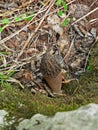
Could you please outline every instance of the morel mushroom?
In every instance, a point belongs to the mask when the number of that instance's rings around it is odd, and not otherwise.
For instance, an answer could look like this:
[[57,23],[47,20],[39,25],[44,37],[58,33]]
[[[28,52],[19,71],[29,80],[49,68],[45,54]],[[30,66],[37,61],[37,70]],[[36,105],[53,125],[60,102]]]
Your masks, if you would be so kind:
[[55,93],[61,93],[62,81],[62,77],[61,66],[59,62],[58,61],[58,56],[57,56],[51,53],[53,52],[49,51],[46,51],[46,52],[43,56],[41,60],[40,69],[40,70],[43,75],[43,77],[51,89],[52,92]]

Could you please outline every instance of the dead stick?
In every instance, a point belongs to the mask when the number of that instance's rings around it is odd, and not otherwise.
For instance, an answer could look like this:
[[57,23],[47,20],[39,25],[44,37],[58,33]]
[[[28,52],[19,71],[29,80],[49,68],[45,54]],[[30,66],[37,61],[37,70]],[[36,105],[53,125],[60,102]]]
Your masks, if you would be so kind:
[[94,12],[98,10],[98,7],[94,9],[85,15],[74,22],[71,24],[73,25],[83,19],[88,16]]

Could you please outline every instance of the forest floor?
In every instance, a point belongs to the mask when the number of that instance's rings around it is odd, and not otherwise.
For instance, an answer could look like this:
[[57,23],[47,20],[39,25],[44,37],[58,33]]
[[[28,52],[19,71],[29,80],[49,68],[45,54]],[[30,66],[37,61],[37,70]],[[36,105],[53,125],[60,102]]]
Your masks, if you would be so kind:
[[[64,96],[52,98],[47,96],[47,93],[44,88],[41,88],[36,84],[43,81],[38,76],[40,72],[35,71],[39,68],[39,65],[34,66],[33,62],[31,66],[31,62],[33,57],[37,65],[39,62],[40,55],[42,56],[43,52],[46,51],[48,44],[57,42],[59,46],[62,41],[67,42],[64,33],[75,21],[71,19],[75,16],[76,21],[79,19],[77,15],[73,14],[69,15],[70,20],[67,24],[65,19],[64,27],[58,26],[59,29],[55,28],[54,23],[58,25],[63,22],[65,18],[69,13],[69,9],[71,4],[84,4],[91,6],[91,10],[85,9],[87,10],[83,11],[82,10],[83,16],[87,14],[98,7],[98,1],[87,0],[85,4],[84,0],[65,0],[68,5],[67,14],[63,17],[64,16],[58,16],[58,11],[62,10],[60,15],[61,15],[64,10],[63,7],[66,8],[66,6],[62,5],[58,6],[54,4],[59,0],[55,1],[47,0],[49,1],[44,0],[40,2],[37,0],[31,0],[27,2],[24,0],[19,1],[19,0],[13,1],[15,0],[1,0],[0,3],[0,64],[0,108],[5,110],[10,114],[6,117],[8,121],[12,120],[12,117],[14,117],[14,124],[10,127],[14,130],[16,125],[18,124],[20,118],[30,118],[33,114],[39,113],[52,116],[59,111],[68,111],[73,110],[83,105],[90,103],[98,103],[98,41],[96,40],[98,35],[98,20],[97,18],[98,14],[98,9],[92,13],[87,17],[88,22],[83,25],[83,31],[86,25],[87,25],[86,31],[89,32],[94,26],[96,30],[96,36],[94,33],[94,38],[90,44],[87,38],[87,42],[90,45],[88,46],[83,45],[82,51],[84,51],[80,54],[84,57],[83,62],[79,52],[77,53],[79,61],[81,61],[78,67],[76,65],[75,67],[71,66],[71,70],[67,70],[65,66],[65,69],[68,74],[68,79],[74,77],[78,79],[71,82],[63,85],[62,89],[65,95]],[[78,60],[75,59],[76,55],[73,53],[77,51],[72,49],[71,55],[67,58],[68,54],[65,47],[63,50],[64,53],[61,52],[63,58],[66,57],[67,65],[70,69],[70,64],[74,63],[73,59]],[[94,22],[90,23],[92,19],[96,19]],[[69,43],[70,46],[66,46],[67,48],[71,46],[72,43]],[[71,35],[66,38],[71,38],[72,34]],[[76,73],[78,72],[78,77],[76,77]],[[81,32],[79,29],[79,36]],[[82,41],[81,36],[79,40]],[[53,18],[53,21],[49,20]],[[77,27],[81,27],[78,24]],[[80,41],[76,42],[76,43],[80,43]],[[76,44],[76,48],[79,46]],[[85,48],[86,48],[86,52],[84,52]],[[39,59],[35,59],[36,56]],[[58,48],[62,50],[62,48]],[[80,71],[83,73],[79,73]]]

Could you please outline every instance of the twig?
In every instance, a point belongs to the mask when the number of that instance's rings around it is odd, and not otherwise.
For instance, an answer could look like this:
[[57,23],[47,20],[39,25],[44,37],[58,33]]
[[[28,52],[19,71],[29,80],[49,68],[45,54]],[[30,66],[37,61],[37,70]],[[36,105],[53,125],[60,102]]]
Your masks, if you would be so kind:
[[[37,20],[36,20],[30,23],[29,23],[22,28],[18,31],[5,38],[1,40],[0,41],[0,45],[1,45],[7,41],[8,40],[12,38],[18,34],[23,30],[28,27],[32,24],[33,24],[40,20],[41,19]],[[47,8],[43,10],[41,10],[36,14],[34,15],[36,16],[41,13],[46,11]],[[35,18],[34,16],[33,19]]]
[[[49,13],[48,15],[47,13],[47,16],[57,12],[58,11],[64,8],[62,7],[55,9],[54,11]],[[73,0],[68,3],[67,2],[67,6],[71,4],[77,0]]]
[[[5,38],[1,40],[0,41],[0,45],[1,45],[7,41],[8,40],[12,38],[18,34],[23,30],[33,24],[41,20],[41,18],[39,19],[34,21],[30,23],[29,23],[22,28],[18,31]],[[62,7],[59,8],[55,10],[56,11],[51,12],[48,14],[46,15],[48,16],[58,11],[58,10],[64,8]],[[36,16],[41,13],[46,11],[47,9],[46,7],[46,9],[39,11],[36,15],[35,13]],[[77,0],[74,0],[70,2],[66,5],[69,5],[76,1]]]
[[75,37],[74,37],[69,48],[69,49],[67,53],[62,60],[61,63],[63,63],[63,61],[69,57],[71,50],[74,44]]
[[51,1],[50,5],[48,6],[50,6],[48,10],[46,12],[39,24],[35,31],[35,34],[37,32],[40,27],[42,23],[46,17],[48,13],[54,4],[56,0],[52,0],[54,1]]
[[42,88],[42,87],[40,83],[36,81],[32,78],[33,79],[31,79],[33,83],[39,87],[41,90]]
[[74,22],[71,24],[73,25],[83,19],[88,16],[94,12],[98,10],[98,7],[94,9],[85,15]]
[[8,82],[12,82],[17,83],[21,86],[22,89],[24,89],[24,87],[20,82],[20,81],[10,77],[11,78],[7,79]]
[[91,22],[89,23],[93,24],[97,22],[98,22],[98,18],[96,18],[89,21]]
[[55,0],[51,1],[51,2],[48,9],[43,17],[40,22],[38,26],[35,30],[36,31],[32,32],[30,36],[26,42],[23,48],[19,54],[16,60],[18,60],[21,55],[23,54],[24,50],[27,46],[31,39],[38,30],[40,27],[45,18],[50,10],[54,4],[56,0]]
[[2,46],[9,51],[14,52],[16,52],[14,50],[9,48],[4,44]]
[[97,0],[96,0],[92,2],[90,6],[91,7],[95,4]]
[[85,72],[88,60],[90,54],[92,49],[97,41],[97,38],[95,42],[94,43],[94,45],[93,43],[90,49],[86,58],[85,64],[84,67],[84,72]]

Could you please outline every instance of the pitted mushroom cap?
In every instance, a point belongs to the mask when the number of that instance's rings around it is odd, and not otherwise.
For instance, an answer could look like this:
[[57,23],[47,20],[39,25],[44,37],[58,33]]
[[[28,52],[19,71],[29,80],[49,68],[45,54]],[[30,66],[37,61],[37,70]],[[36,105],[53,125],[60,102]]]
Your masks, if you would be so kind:
[[57,57],[53,54],[51,54],[51,51],[47,51],[43,56],[41,60],[40,69],[40,70],[44,77],[46,77],[55,78],[61,71],[61,66],[57,59],[56,60]]

